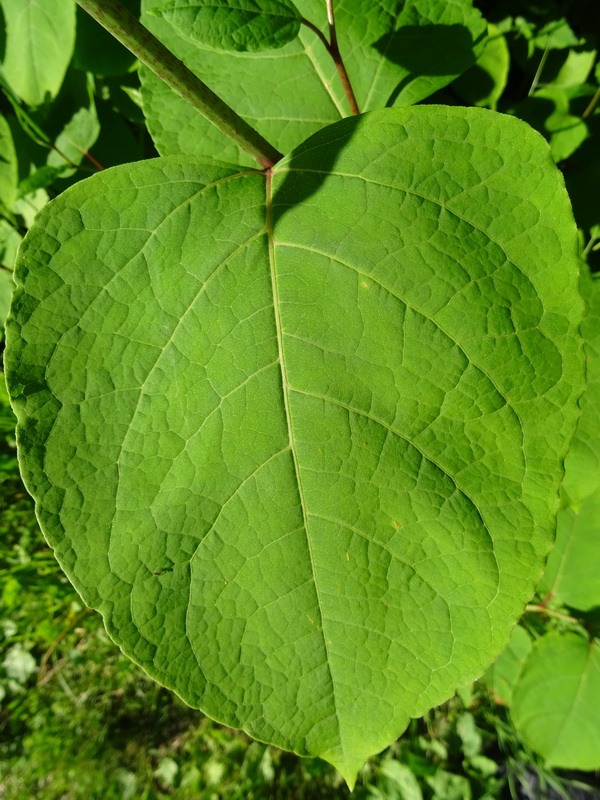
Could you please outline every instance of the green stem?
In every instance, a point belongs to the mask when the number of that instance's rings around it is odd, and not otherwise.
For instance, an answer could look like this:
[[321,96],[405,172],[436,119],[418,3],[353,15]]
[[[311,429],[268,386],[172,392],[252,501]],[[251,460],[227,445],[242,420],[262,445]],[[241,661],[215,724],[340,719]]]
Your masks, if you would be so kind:
[[542,56],[537,70],[533,79],[532,84],[528,93],[528,97],[532,95],[535,91],[537,87],[549,53],[549,47],[552,37],[552,32],[549,36],[547,44]]
[[337,37],[334,15],[333,0],[326,0],[327,13],[330,37],[330,51],[350,105],[352,113],[357,116],[360,112],[356,98],[340,52]]
[[201,113],[222,132],[257,161],[261,167],[269,168],[279,161],[283,156],[253,128],[226,104],[178,59],[117,0],[77,0],[78,4],[178,94]]
[[584,259],[594,247],[594,246],[598,240],[599,237],[595,236],[596,235],[591,235],[589,240],[583,252]]
[[600,100],[600,87],[595,93],[592,99],[589,104],[586,108],[582,115],[582,119],[587,119],[592,113]]
[[327,10],[330,35],[330,41],[316,25],[306,18],[300,18],[302,23],[316,34],[333,60],[337,70],[353,116],[361,113],[346,69],[340,52],[338,43],[332,4],[331,0],[326,0],[327,4]]

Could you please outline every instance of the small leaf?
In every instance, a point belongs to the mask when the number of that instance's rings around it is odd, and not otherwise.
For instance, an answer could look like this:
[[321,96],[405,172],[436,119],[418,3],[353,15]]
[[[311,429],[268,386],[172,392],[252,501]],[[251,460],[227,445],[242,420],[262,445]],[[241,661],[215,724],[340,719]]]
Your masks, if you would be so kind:
[[570,769],[592,770],[600,768],[600,718],[597,711],[600,706],[600,645],[576,634],[552,632],[545,635],[535,642],[531,653],[525,663],[513,693],[511,712],[516,728],[523,740],[544,758],[548,766]]
[[565,88],[580,86],[586,82],[594,65],[596,57],[596,50],[569,50],[565,60],[558,73],[552,82],[553,85]]
[[47,161],[48,166],[61,169],[64,176],[75,173],[74,169],[68,169],[69,165],[77,165],[81,163],[86,153],[96,141],[100,133],[100,127],[94,102],[92,100],[90,106],[79,108],[69,120],[55,141],[55,148],[50,151]]
[[75,35],[75,4],[73,0],[0,0],[6,23],[7,39],[4,72],[13,91],[30,106],[38,106],[55,97],[60,88],[73,51]]
[[542,50],[563,49],[578,46],[581,42],[570,26],[565,18],[560,18],[551,20],[538,31],[534,35],[532,41],[535,47]]
[[186,38],[215,49],[224,51],[257,52],[281,47],[298,36],[301,18],[297,8],[288,0],[208,0],[171,0],[165,4],[150,10],[150,14],[161,16]]
[[534,95],[517,104],[511,112],[515,114],[526,121],[538,130],[549,140],[554,160],[560,162],[570,157],[591,134],[585,120],[571,112],[571,93],[577,94],[579,87],[574,90],[566,89],[551,85],[538,90]]
[[179,156],[108,169],[65,191],[40,214],[21,249],[5,364],[19,424],[20,458],[42,527],[86,602],[101,610],[112,638],[149,673],[210,715],[278,746],[329,760],[352,784],[364,760],[396,738],[410,721],[478,675],[502,646],[534,587],[553,538],[557,492],[583,386],[577,239],[564,187],[542,138],[518,120],[476,109],[426,106],[379,111],[342,121],[318,133],[266,174]]

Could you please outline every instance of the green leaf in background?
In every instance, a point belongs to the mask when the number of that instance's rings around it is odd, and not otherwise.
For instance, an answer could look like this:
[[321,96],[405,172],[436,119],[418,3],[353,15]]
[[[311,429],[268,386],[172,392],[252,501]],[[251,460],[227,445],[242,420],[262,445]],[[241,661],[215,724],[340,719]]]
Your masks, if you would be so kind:
[[538,590],[545,595],[551,594],[554,602],[584,611],[600,606],[600,463],[600,281],[587,275],[582,281],[582,293],[586,301],[586,315],[582,328],[587,359],[587,388],[581,400],[582,412],[573,442],[565,463],[566,471],[562,489],[568,506],[558,513],[557,542],[549,557],[547,568]]
[[550,144],[554,160],[558,163],[572,156],[590,135],[587,122],[572,110],[572,103],[583,93],[587,95],[591,93],[588,86],[564,88],[552,85],[539,89],[531,96],[517,104],[510,112],[529,123],[547,138]]
[[592,770],[600,768],[600,717],[598,713],[600,706],[600,647],[596,641],[591,642],[577,634],[552,632],[543,636],[535,642],[513,691],[511,714],[518,732],[526,743],[543,756],[548,766],[573,769]]
[[584,499],[592,495],[600,495],[600,280],[592,277],[586,268],[582,275],[581,292],[586,304],[585,318],[581,330],[583,338],[587,364],[586,373],[587,378],[586,389],[580,403],[582,411],[571,447],[565,463],[565,477],[562,485],[562,489],[567,498],[568,504],[578,510]]
[[4,341],[4,327],[8,314],[14,286],[11,272],[0,265],[0,342]]
[[46,158],[46,164],[51,167],[63,168],[66,176],[74,174],[76,166],[80,164],[100,134],[100,125],[98,119],[94,94],[95,80],[91,74],[85,75],[76,70],[69,69],[59,95],[52,107],[52,111],[44,121],[44,128],[52,143]]
[[417,779],[411,769],[397,760],[387,758],[381,763],[380,770],[381,777],[380,784],[383,792],[373,787],[370,792],[371,797],[383,800],[423,800],[423,795]]
[[[16,258],[16,254],[21,241],[21,237],[17,231],[4,219],[0,219],[0,342],[4,341],[4,326],[8,313],[14,287],[12,271]],[[3,380],[3,376],[0,376],[0,380]]]
[[522,626],[516,625],[512,633],[508,645],[483,676],[482,680],[494,696],[495,703],[510,706],[513,687],[525,660],[531,650],[532,644],[530,635]]
[[595,61],[596,57],[596,50],[569,50],[566,58],[555,77],[551,81],[553,85],[564,88],[575,86],[579,86],[587,81]]
[[539,592],[545,595],[551,594],[553,604],[565,605],[581,611],[589,611],[600,606],[600,491],[584,499],[577,511],[572,508],[561,509],[558,517],[556,545],[549,557],[547,568],[539,587]]
[[470,712],[462,713],[457,721],[456,729],[462,743],[462,748],[465,758],[470,759],[480,754],[482,746],[482,737],[476,726],[475,718]]
[[16,198],[18,177],[18,164],[14,144],[10,127],[4,117],[0,113],[0,210],[4,210],[5,213],[11,211],[14,202]]
[[33,192],[25,196],[18,197],[14,205],[14,213],[22,218],[23,226],[28,229],[32,226],[36,215],[49,201],[49,196],[44,188],[38,188]]
[[101,610],[112,638],[153,676],[210,716],[278,746],[329,760],[352,782],[365,759],[397,737],[410,721],[475,677],[501,648],[534,587],[553,536],[556,496],[583,386],[576,233],[563,184],[543,140],[520,121],[481,110],[428,106],[376,112],[342,121],[314,136],[266,175],[177,156],[108,169],[62,193],[37,219],[22,249],[5,363],[17,416],[24,477],[37,500],[38,516],[57,556],[87,603]]
[[[449,83],[475,62],[485,43],[486,23],[469,0],[454,0],[441,4],[432,0],[393,0],[384,4],[375,4],[367,0],[340,0],[335,6],[337,32],[343,57],[362,111],[389,105],[406,105],[420,101]],[[287,153],[319,129],[349,114],[349,107],[335,66],[318,37],[305,26],[301,27],[298,37],[280,49],[256,54],[223,54],[191,43],[162,18],[145,13],[141,19],[163,42],[229,104],[282,152]],[[159,152],[164,156],[185,153],[210,156],[233,163],[251,165],[250,159],[145,67],[141,71],[144,107],[148,126]],[[323,30],[327,30],[326,8],[323,0],[300,0],[296,4],[301,14]],[[142,0],[142,10],[148,13],[156,4],[156,0]]]
[[0,0],[5,19],[7,34],[6,54],[3,66],[5,75],[13,91],[30,106],[39,106],[57,95],[61,85],[73,51],[75,36],[75,0]]
[[488,24],[488,38],[483,52],[475,64],[466,71],[453,83],[453,87],[462,98],[474,105],[496,109],[497,104],[505,89],[508,77],[510,62],[510,55],[506,40],[495,25]]
[[100,126],[93,98],[90,98],[90,105],[78,109],[69,120],[56,139],[54,148],[48,153],[47,166],[60,168],[65,176],[75,173],[74,169],[68,170],[68,165],[77,165],[81,163],[87,152],[96,141],[100,133]]
[[51,186],[58,178],[63,176],[67,173],[72,173],[73,171],[69,169],[68,164],[62,159],[62,166],[55,167],[55,166],[44,165],[33,172],[19,183],[19,197],[24,197],[41,189],[45,189]]
[[11,647],[1,665],[8,678],[13,680],[20,684],[25,684],[36,669],[36,662],[32,655],[25,649],[20,642]]
[[578,46],[581,42],[565,18],[552,19],[546,24],[539,27],[538,24],[521,16],[516,16],[513,25],[515,32],[526,40],[529,57],[533,56],[536,50],[548,51],[553,50],[561,50]]
[[235,5],[228,0],[171,0],[150,10],[151,14],[162,16],[184,37],[194,42],[222,51],[254,52],[279,48],[297,37],[301,18],[297,8],[288,0],[236,0]]
[[553,19],[541,28],[536,30],[532,39],[532,44],[537,48],[543,50],[564,49],[578,46],[582,42],[579,38],[573,31],[571,27],[565,18]]
[[410,105],[421,101],[448,84],[474,64],[483,51],[486,39],[486,22],[470,0],[447,0],[441,3],[436,0],[387,0],[381,3],[374,3],[370,0],[340,0],[335,6],[335,16],[341,50],[361,111],[396,105]]
[[13,270],[17,251],[22,239],[17,230],[5,220],[1,219],[0,222],[0,263],[9,270]]

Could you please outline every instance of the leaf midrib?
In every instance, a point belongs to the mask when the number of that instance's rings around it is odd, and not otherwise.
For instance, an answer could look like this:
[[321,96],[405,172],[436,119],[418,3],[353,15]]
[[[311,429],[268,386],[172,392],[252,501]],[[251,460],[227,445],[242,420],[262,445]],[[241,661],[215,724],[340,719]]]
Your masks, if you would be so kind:
[[273,224],[272,197],[272,170],[266,172],[266,225],[269,254],[269,264],[273,297],[274,319],[276,330],[283,396],[289,441],[294,467],[305,532],[320,620],[322,637],[332,689],[332,698],[337,724],[340,747],[345,756],[343,737],[343,729],[340,721],[336,696],[336,682],[333,675],[327,637],[325,630],[326,620],[323,610],[319,589],[309,529],[308,516],[303,490],[297,453],[295,445],[288,391],[290,387],[286,372],[277,278]]

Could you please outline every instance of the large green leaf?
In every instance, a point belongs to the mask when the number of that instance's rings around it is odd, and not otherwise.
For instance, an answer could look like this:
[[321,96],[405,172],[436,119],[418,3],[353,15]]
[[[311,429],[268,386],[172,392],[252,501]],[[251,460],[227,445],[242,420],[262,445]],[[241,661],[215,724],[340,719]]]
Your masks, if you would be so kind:
[[153,676],[215,718],[305,755],[320,755],[336,765],[351,783],[364,759],[400,734],[409,720],[478,676],[504,644],[533,589],[551,542],[562,462],[574,430],[583,371],[578,329],[582,312],[577,286],[577,240],[564,186],[542,138],[518,120],[477,109],[425,107],[379,111],[339,122],[312,137],[268,174],[215,165],[193,157],[171,157],[107,170],[68,190],[40,213],[23,246],[9,331],[7,375],[17,414],[22,468],[46,535],[85,601],[101,610],[112,637]]
[[[340,47],[362,112],[387,105],[408,105],[419,101],[446,85],[474,63],[484,46],[486,23],[468,0],[454,0],[444,3],[428,0],[387,0],[383,3],[373,3],[368,0],[340,0],[335,9]],[[323,44],[311,30],[302,26],[298,37],[280,49],[261,53],[219,53],[189,41],[163,19],[146,13],[141,20],[222,98],[255,127],[282,152],[287,153],[317,130],[349,114],[350,110],[336,69]],[[207,155],[245,165],[251,163],[243,153],[150,71],[141,70],[144,106],[149,129],[161,155],[185,154]],[[322,0],[300,0],[297,5],[302,15],[327,32],[325,4]],[[146,12],[156,6],[156,0],[143,0],[142,7]]]
[[548,765],[556,767],[592,770],[600,768],[600,717],[597,712],[600,707],[600,648],[599,643],[571,633],[564,634],[553,632],[541,637],[534,645],[513,691],[511,713],[517,729],[523,740],[544,757]]
[[13,91],[30,106],[38,106],[58,93],[73,51],[75,36],[75,0],[0,0],[7,28],[7,40],[4,71]]
[[258,52],[280,47],[295,39],[299,31],[301,18],[297,8],[288,0],[238,0],[234,3],[229,0],[212,0],[208,3],[203,0],[169,0],[150,11],[169,21],[183,37],[218,50],[246,52]]

